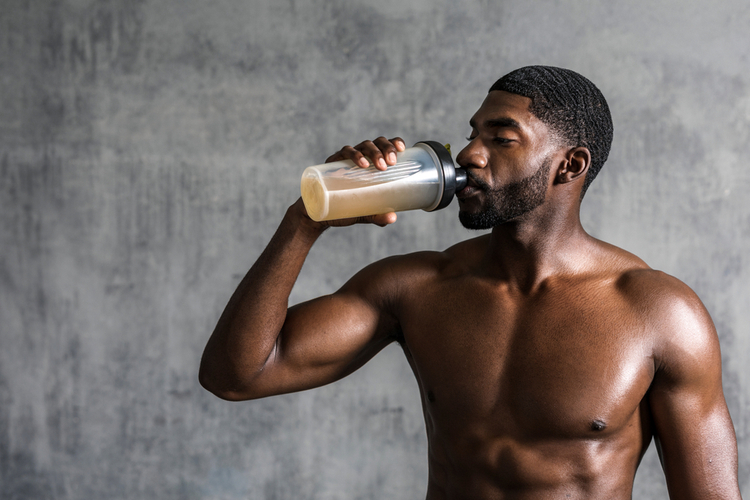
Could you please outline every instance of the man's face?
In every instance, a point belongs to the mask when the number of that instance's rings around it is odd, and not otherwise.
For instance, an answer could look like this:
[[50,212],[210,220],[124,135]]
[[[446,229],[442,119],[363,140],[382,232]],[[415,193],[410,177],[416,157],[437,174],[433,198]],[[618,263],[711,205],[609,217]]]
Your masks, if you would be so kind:
[[556,143],[547,126],[529,111],[530,99],[502,91],[494,91],[489,93],[482,105],[470,122],[472,129],[469,144],[457,155],[457,163],[467,170],[468,187],[456,194],[459,200],[459,219],[465,227],[472,229],[488,229],[527,214],[545,202]]

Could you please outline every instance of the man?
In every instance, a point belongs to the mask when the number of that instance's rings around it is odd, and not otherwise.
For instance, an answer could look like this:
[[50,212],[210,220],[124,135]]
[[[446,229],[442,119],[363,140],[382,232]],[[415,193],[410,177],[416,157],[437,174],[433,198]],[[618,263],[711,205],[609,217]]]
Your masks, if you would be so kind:
[[[718,338],[709,315],[695,294],[678,280],[650,268],[634,255],[588,236],[579,222],[579,206],[587,187],[607,158],[613,133],[607,102],[591,82],[571,70],[530,66],[513,72],[497,81],[470,122],[472,136],[455,161],[468,171],[468,186],[458,193],[460,221],[468,228],[492,229],[491,234],[462,242],[442,252],[425,252],[389,258],[366,267],[335,293],[287,309],[287,299],[309,249],[327,226],[366,222],[384,225],[396,221],[394,213],[321,225],[308,218],[299,199],[287,212],[275,236],[234,293],[207,345],[201,365],[200,382],[219,397],[231,400],[251,399],[321,386],[350,374],[393,340],[400,343],[417,379],[421,393],[429,445],[428,499],[537,499],[541,498],[630,499],[635,471],[653,435],[661,458],[672,499],[739,499],[736,438],[723,394]],[[339,151],[328,160],[350,159],[365,167],[370,159],[381,170],[395,163],[395,152],[404,149],[404,140],[381,138]]]

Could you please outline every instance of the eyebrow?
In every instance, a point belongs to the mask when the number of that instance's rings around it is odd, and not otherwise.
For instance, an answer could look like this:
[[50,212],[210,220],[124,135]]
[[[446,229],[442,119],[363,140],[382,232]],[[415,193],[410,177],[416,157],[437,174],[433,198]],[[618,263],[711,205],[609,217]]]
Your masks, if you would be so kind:
[[[484,122],[484,126],[487,128],[511,128],[522,129],[521,125],[515,120],[511,118],[505,117],[489,119]],[[473,119],[469,120],[469,124],[472,128],[476,128],[477,122]]]

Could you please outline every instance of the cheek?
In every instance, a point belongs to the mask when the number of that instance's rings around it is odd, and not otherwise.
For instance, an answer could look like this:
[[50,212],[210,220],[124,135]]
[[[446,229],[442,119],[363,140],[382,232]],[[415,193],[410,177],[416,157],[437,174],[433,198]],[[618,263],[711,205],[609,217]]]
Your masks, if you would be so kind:
[[490,170],[492,178],[487,180],[494,186],[500,186],[519,181],[533,174],[534,170],[526,158],[521,158],[511,155],[504,155],[504,157],[493,162]]

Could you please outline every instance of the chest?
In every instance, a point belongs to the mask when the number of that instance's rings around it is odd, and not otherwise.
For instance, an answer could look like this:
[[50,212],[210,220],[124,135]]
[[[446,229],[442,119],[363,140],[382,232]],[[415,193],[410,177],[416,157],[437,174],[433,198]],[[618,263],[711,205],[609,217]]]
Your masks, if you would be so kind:
[[[625,425],[636,411],[650,384],[653,373],[648,326],[639,322],[638,315],[627,302],[607,290],[558,289],[529,300],[474,283],[453,283],[423,294],[405,308],[402,321],[406,352],[424,394],[428,394],[425,411],[438,420],[458,425],[492,422],[521,433],[528,431],[538,436],[541,430],[557,436],[573,436],[590,431],[592,421],[604,422],[609,429]],[[443,303],[448,297],[450,306],[432,307],[428,304]]]

